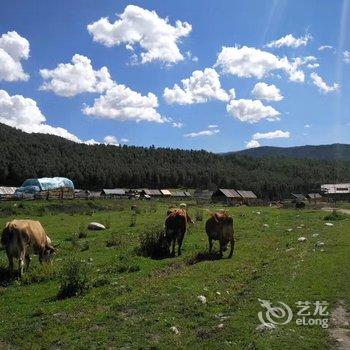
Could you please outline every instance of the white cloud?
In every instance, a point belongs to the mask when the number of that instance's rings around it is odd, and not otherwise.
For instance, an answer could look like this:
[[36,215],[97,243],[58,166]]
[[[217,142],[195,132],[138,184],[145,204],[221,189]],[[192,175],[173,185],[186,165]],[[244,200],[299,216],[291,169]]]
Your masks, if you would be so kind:
[[208,126],[209,129],[215,128],[213,129],[218,128],[218,125],[214,124],[213,124],[211,124],[209,125]]
[[246,143],[246,147],[247,149],[251,148],[255,148],[260,147],[260,143],[258,141],[254,140],[250,140],[250,141]]
[[334,47],[333,46],[327,45],[323,45],[319,47],[318,50],[319,51],[330,50]]
[[98,145],[101,143],[93,139],[90,139],[84,142],[86,145]]
[[193,132],[186,134],[184,134],[184,137],[190,137],[192,138],[202,136],[211,136],[219,133],[221,131],[218,129],[213,129],[209,130],[204,130],[197,132]]
[[304,73],[298,68],[312,61],[316,60],[314,56],[300,57],[295,58],[291,61],[286,57],[281,58],[269,52],[254,48],[245,46],[241,47],[236,46],[234,47],[223,47],[218,57],[214,67],[219,67],[224,74],[231,74],[240,77],[249,78],[253,77],[261,79],[273,71],[280,70],[284,71],[289,77],[289,81],[300,82],[304,82]]
[[347,51],[347,50],[343,52],[343,59],[345,63],[350,63],[350,51]]
[[179,122],[172,122],[172,127],[175,128],[182,128],[183,127],[183,123]]
[[279,48],[285,46],[285,47],[289,47],[296,48],[300,46],[306,46],[309,41],[312,37],[309,33],[304,36],[299,38],[295,38],[292,34],[287,34],[286,36],[282,37],[278,40],[272,41],[266,45],[266,47],[273,48]]
[[333,85],[327,85],[323,80],[321,76],[314,72],[313,71],[310,75],[314,85],[318,87],[319,91],[324,94],[325,94],[339,90],[340,86],[338,83],[333,83]]
[[143,121],[162,123],[167,121],[167,119],[161,116],[156,109],[158,106],[158,98],[152,93],[148,93],[145,97],[139,93],[132,90],[124,85],[114,85],[111,89],[107,90],[105,94],[95,99],[93,106],[85,106],[83,109],[83,113],[87,115],[93,115],[101,118],[121,120],[122,121],[134,121],[138,122]]
[[10,96],[5,90],[0,90],[0,122],[19,129],[28,133],[41,133],[50,134],[62,137],[75,142],[81,142],[81,140],[74,135],[70,133],[64,128],[51,126],[45,123],[46,119],[42,113],[34,100],[30,98],[26,98],[21,95],[16,95]]
[[319,67],[319,63],[309,63],[308,65],[307,63],[307,68],[314,69]]
[[21,64],[21,60],[27,60],[29,57],[30,45],[27,39],[21,36],[15,31],[10,31],[0,36],[0,80],[8,81],[29,80],[29,75],[24,72]]
[[269,121],[279,120],[280,113],[272,107],[263,105],[260,100],[240,99],[238,100],[231,100],[229,104],[226,107],[227,111],[233,116],[237,119],[243,122],[246,122],[251,124],[256,123],[266,118]]
[[119,143],[116,137],[115,136],[107,135],[109,136],[105,136],[104,139],[105,144],[110,145],[119,146]]
[[252,91],[252,93],[256,99],[271,101],[279,101],[283,99],[283,97],[281,94],[280,90],[274,85],[273,84],[269,85],[263,82],[258,82],[254,87]]
[[122,138],[121,141],[123,143],[128,143],[129,141],[130,140],[126,138]]
[[290,136],[290,132],[288,131],[277,130],[275,131],[264,133],[255,133],[252,138],[254,140],[266,139],[285,138],[289,138]]
[[119,19],[112,23],[106,18],[101,18],[97,21],[88,25],[87,29],[92,36],[94,41],[99,42],[108,47],[125,43],[127,50],[135,51],[135,44],[138,44],[143,51],[141,53],[141,63],[147,63],[153,61],[159,61],[169,63],[175,63],[184,59],[182,54],[179,49],[178,45],[180,38],[188,36],[192,29],[192,27],[189,23],[178,20],[175,22],[175,26],[169,24],[168,18],[163,19],[154,11],[150,11],[134,5],[128,5],[122,14],[118,15]]
[[42,90],[51,90],[58,95],[68,97],[74,96],[81,93],[88,92],[97,92],[101,93],[107,89],[111,88],[114,85],[106,66],[98,70],[94,70],[91,64],[91,60],[86,56],[75,54],[71,61],[73,63],[60,63],[54,70],[44,69],[40,69],[40,74],[45,81],[40,88]]
[[229,97],[228,93],[222,89],[218,74],[213,68],[205,68],[204,71],[197,70],[193,72],[190,78],[181,80],[182,87],[176,84],[172,89],[166,87],[163,94],[165,101],[169,104],[177,103],[181,105],[199,103],[203,103],[213,99],[217,99],[223,101],[228,101]]
[[198,62],[198,60],[199,60],[197,56],[193,56],[192,52],[191,51],[187,51],[186,54],[187,58],[192,61],[194,62]]

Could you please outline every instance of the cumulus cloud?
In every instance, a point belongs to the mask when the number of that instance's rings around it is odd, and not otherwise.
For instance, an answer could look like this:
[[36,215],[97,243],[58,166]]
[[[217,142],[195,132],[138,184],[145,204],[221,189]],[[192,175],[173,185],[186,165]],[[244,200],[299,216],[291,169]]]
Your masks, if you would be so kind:
[[288,131],[277,130],[275,131],[264,133],[255,133],[252,138],[254,140],[266,139],[285,138],[289,138],[290,136],[290,132]]
[[334,83],[331,85],[327,85],[324,81],[321,76],[314,72],[313,71],[310,75],[314,85],[318,87],[319,91],[324,94],[325,94],[339,90],[340,86],[338,83]]
[[283,97],[281,94],[280,90],[273,84],[269,85],[263,82],[258,82],[260,83],[255,84],[254,89],[253,87],[252,93],[256,99],[271,101],[279,101],[283,99]]
[[110,145],[119,146],[119,143],[116,137],[111,135],[107,135],[109,136],[105,136],[104,139],[105,144]]
[[213,129],[218,128],[218,125],[214,124],[213,124],[211,124],[209,125],[208,126],[209,129],[215,128]]
[[130,141],[126,138],[122,138],[121,141],[123,143],[127,143]]
[[93,139],[90,139],[84,142],[86,145],[98,145],[101,143]]
[[156,109],[158,106],[158,98],[152,93],[148,93],[145,97],[139,93],[132,90],[124,85],[118,85],[116,84],[104,94],[94,100],[93,106],[85,106],[83,109],[83,114],[96,116],[101,118],[121,120],[122,121],[137,121],[135,122],[145,121],[163,123],[167,121],[167,119],[161,116]]
[[[180,39],[189,35],[193,27],[188,23],[177,20],[174,26],[170,24],[168,18],[162,18],[154,11],[150,11],[134,5],[129,5],[125,8],[123,13],[118,15],[118,19],[112,24],[108,18],[101,18],[97,21],[88,25],[87,29],[92,36],[94,41],[101,43],[107,47],[111,47],[115,45],[125,44],[127,49],[134,52],[136,43],[139,45],[142,51],[140,55],[141,63],[147,63],[153,61],[159,61],[171,64],[183,60],[184,58],[178,46]],[[135,52],[136,60],[138,57]]]
[[184,134],[184,137],[188,137],[192,138],[202,136],[211,136],[219,133],[221,131],[218,129],[207,129],[209,130],[204,130],[197,132],[193,132],[186,134]]
[[235,75],[239,77],[249,78],[254,77],[260,79],[277,70],[283,70],[289,77],[289,81],[300,82],[304,82],[305,76],[300,67],[316,60],[314,56],[298,57],[290,61],[287,57],[281,58],[269,52],[254,48],[245,46],[241,47],[236,46],[234,47],[223,47],[214,66],[219,68],[222,73]]
[[318,50],[319,51],[330,50],[334,47],[333,46],[327,45],[323,45],[319,47]]
[[251,124],[256,123],[266,118],[269,121],[279,120],[280,113],[271,106],[265,106],[260,100],[240,99],[238,100],[232,100],[226,105],[227,112],[237,119],[243,122],[246,122]]
[[258,141],[254,140],[250,140],[249,142],[246,142],[246,147],[247,149],[251,148],[255,148],[260,147],[260,143]]
[[344,51],[343,54],[343,59],[345,63],[350,63],[350,51]]
[[0,36],[0,80],[8,81],[29,80],[29,75],[24,72],[21,62],[21,60],[27,60],[29,57],[30,45],[27,39],[21,36],[15,31],[10,31]]
[[69,132],[65,129],[60,127],[56,127],[46,124],[46,119],[33,99],[24,97],[21,95],[15,95],[11,96],[4,90],[0,90],[0,122],[19,129],[28,133],[41,133],[50,134],[62,137],[75,142],[82,142],[79,138]]
[[[229,95],[226,91],[222,89],[218,73],[212,68],[205,68],[204,71],[197,70],[193,72],[190,78],[181,80],[182,88],[176,83],[172,89],[166,87],[163,94],[165,101],[169,104],[177,103],[181,105],[199,103],[203,103],[213,99],[224,101],[229,101]],[[231,91],[234,95],[234,90]]]
[[181,122],[172,122],[172,127],[175,128],[182,128],[183,127],[183,123]]
[[101,93],[107,89],[111,88],[114,85],[106,66],[98,70],[94,70],[92,66],[91,61],[88,57],[79,54],[75,54],[71,61],[73,63],[60,63],[56,68],[51,70],[47,69],[41,69],[40,74],[44,80],[44,82],[39,89],[44,90],[52,90],[55,94],[66,97],[71,97],[84,92],[97,92]]
[[272,41],[266,45],[266,47],[271,48],[279,48],[285,46],[285,47],[289,47],[296,48],[300,46],[306,46],[311,38],[313,37],[308,33],[304,36],[299,38],[295,38],[292,34],[287,34],[286,36],[282,37],[278,40]]

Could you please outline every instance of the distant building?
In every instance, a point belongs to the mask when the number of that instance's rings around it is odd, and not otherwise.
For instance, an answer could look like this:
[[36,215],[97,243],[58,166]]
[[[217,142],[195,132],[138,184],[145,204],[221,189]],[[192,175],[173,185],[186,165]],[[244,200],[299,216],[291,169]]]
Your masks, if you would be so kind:
[[191,192],[182,191],[178,191],[176,192],[172,192],[172,197],[180,198],[187,199],[185,198],[190,198],[192,197],[190,193]]
[[213,191],[206,190],[202,190],[198,189],[197,191],[196,189],[193,195],[193,199],[194,198],[197,204],[208,203],[209,203],[211,202],[211,198],[213,193]]
[[308,199],[310,203],[315,203],[315,204],[319,202],[322,202],[323,198],[321,194],[317,193],[309,193],[307,196]]
[[172,193],[168,190],[167,189],[164,189],[160,190],[160,191],[164,197],[171,197]]
[[349,201],[350,199],[350,183],[341,183],[337,184],[327,184],[321,185],[321,192],[328,198],[334,200],[344,200]]
[[293,197],[293,202],[304,202],[308,199],[305,196],[305,195],[298,193],[291,193],[292,199]]
[[141,195],[145,197],[146,198],[152,198],[161,197],[163,196],[160,190],[156,189],[143,189],[141,193]]
[[229,204],[237,204],[242,202],[242,197],[236,190],[232,189],[223,189],[219,188],[214,192],[213,193],[211,197],[212,201],[216,203],[219,202]]
[[255,192],[244,190],[237,190],[237,193],[242,197],[241,202],[244,204],[251,204],[257,201],[257,196],[253,193]]
[[16,187],[12,187],[0,186],[0,200],[3,199],[7,199],[11,198],[14,195],[17,188]]
[[126,191],[125,189],[120,188],[117,188],[113,189],[103,189],[101,192],[101,196],[109,198],[119,198],[127,196]]

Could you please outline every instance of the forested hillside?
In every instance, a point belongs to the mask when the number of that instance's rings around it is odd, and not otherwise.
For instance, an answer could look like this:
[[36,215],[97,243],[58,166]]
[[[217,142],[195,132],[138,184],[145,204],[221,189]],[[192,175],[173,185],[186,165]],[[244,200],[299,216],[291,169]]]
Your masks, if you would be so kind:
[[350,162],[346,161],[299,159],[277,157],[273,158],[254,158],[237,154],[219,155],[203,151],[190,151],[186,150],[127,146],[118,147],[114,146],[77,144],[55,136],[39,134],[28,134],[7,126],[0,124],[0,185],[11,185],[18,186],[28,177],[63,176],[71,178],[77,188],[96,189],[118,187],[128,187],[171,188],[179,187],[212,189],[216,187],[246,189],[254,190],[260,197],[271,198],[278,198],[288,195],[291,191],[304,192],[319,188],[321,182],[350,181]]
[[294,147],[285,147],[287,148],[277,147],[265,146],[243,150],[235,153],[241,155],[246,155],[256,157],[262,157],[281,156],[295,158],[327,159],[346,160],[350,160],[350,145],[346,144],[334,144],[330,145],[322,145],[314,146],[310,145]]

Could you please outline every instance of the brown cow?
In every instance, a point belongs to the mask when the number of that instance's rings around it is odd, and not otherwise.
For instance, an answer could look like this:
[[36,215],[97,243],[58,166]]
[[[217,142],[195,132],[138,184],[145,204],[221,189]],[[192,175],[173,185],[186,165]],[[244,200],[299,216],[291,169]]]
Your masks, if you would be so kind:
[[5,248],[9,263],[9,270],[11,274],[13,271],[13,259],[15,258],[19,259],[19,271],[21,276],[23,274],[24,264],[28,269],[30,262],[30,253],[38,254],[40,262],[50,260],[55,252],[55,248],[51,245],[51,241],[47,236],[40,222],[31,220],[14,220],[7,223],[3,231],[1,238],[1,243]]
[[233,253],[235,241],[234,243],[234,236],[233,221],[232,217],[230,217],[228,213],[224,212],[217,212],[215,213],[211,213],[211,217],[207,221],[205,226],[208,237],[209,243],[209,255],[212,252],[213,240],[218,240],[220,244],[220,257],[222,257],[223,253],[226,249],[229,242],[230,242],[230,252],[228,257],[231,258]]
[[167,217],[165,221],[165,236],[169,249],[171,244],[172,246],[171,256],[175,256],[175,247],[176,241],[178,244],[178,255],[181,256],[181,247],[182,243],[187,227],[187,223],[192,221],[188,214],[186,210],[174,208],[175,209],[169,209],[167,213]]

